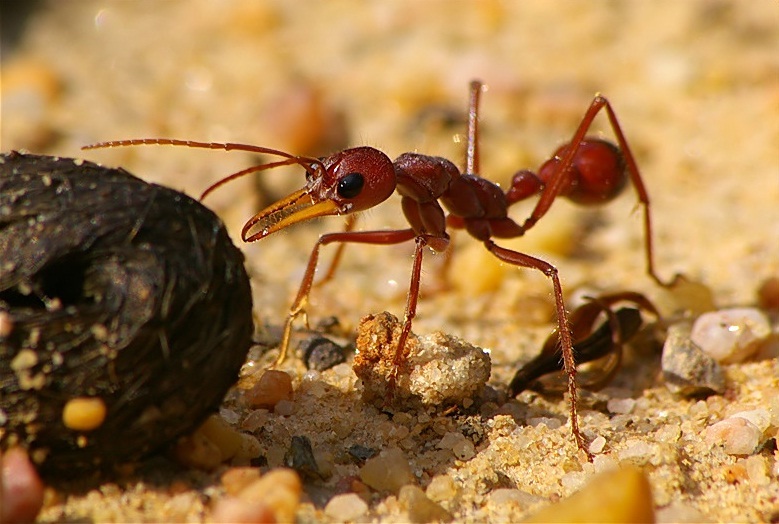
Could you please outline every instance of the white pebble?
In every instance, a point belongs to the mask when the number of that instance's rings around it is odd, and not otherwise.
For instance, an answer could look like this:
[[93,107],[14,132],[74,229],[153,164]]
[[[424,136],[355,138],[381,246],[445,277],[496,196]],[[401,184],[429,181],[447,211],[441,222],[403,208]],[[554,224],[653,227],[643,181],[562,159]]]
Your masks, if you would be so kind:
[[753,308],[734,308],[705,313],[698,318],[692,327],[691,338],[700,348],[721,363],[728,364],[740,362],[752,356],[768,338],[771,332],[770,324],[767,318],[760,310]]
[[442,438],[436,446],[438,449],[450,449],[459,460],[470,460],[475,454],[475,448],[472,442],[460,433],[458,432],[447,432]]
[[656,516],[656,521],[662,523],[675,523],[673,522],[686,523],[705,522],[708,518],[692,505],[677,501],[673,501],[667,506],[657,509]]
[[731,455],[751,455],[758,449],[762,435],[760,429],[751,422],[741,417],[730,417],[714,424],[706,429],[706,441],[711,444],[718,444],[723,446],[725,452]]
[[759,429],[761,433],[765,432],[771,424],[771,415],[767,409],[755,409],[753,410],[743,411],[732,414],[731,417],[737,417],[742,418],[752,423]]
[[768,475],[768,465],[764,456],[758,455],[748,457],[744,461],[744,465],[751,482],[756,485],[767,485],[770,483],[770,479]]
[[368,510],[368,506],[355,492],[333,496],[324,508],[324,513],[333,520],[340,521],[353,521],[366,514]]
[[589,448],[589,452],[592,454],[597,454],[601,453],[604,449],[606,444],[606,439],[602,436],[598,436],[590,443]]
[[461,433],[457,432],[447,432],[435,446],[439,449],[451,449],[455,444],[459,442],[465,438]]
[[636,404],[635,399],[629,398],[613,398],[608,400],[607,404],[607,408],[609,412],[613,413],[624,414],[628,414],[632,412]]
[[426,496],[435,502],[447,501],[451,501],[457,497],[459,493],[459,487],[449,475],[443,474],[432,478],[426,489]]
[[596,455],[593,459],[593,463],[594,469],[596,473],[601,473],[613,470],[619,467],[619,463],[612,454],[603,454],[601,455]]
[[414,482],[415,478],[412,470],[404,453],[399,448],[386,448],[380,452],[377,456],[368,459],[360,469],[359,474],[362,481],[375,490],[397,493],[402,486]]
[[495,505],[514,504],[521,508],[527,508],[544,500],[543,498],[517,489],[499,488],[492,491],[489,495],[490,504]]
[[555,418],[547,417],[532,417],[527,420],[529,426],[535,426],[544,425],[548,428],[553,430],[561,427],[563,423],[561,420]]
[[636,439],[626,441],[627,447],[619,452],[619,460],[632,460],[639,463],[647,462],[655,450],[649,443]]
[[466,439],[462,441],[457,443],[452,449],[453,453],[459,460],[464,461],[469,460],[475,456],[475,446],[470,440]]
[[570,492],[577,491],[583,487],[588,479],[588,475],[582,471],[572,471],[563,475],[560,480],[561,486]]

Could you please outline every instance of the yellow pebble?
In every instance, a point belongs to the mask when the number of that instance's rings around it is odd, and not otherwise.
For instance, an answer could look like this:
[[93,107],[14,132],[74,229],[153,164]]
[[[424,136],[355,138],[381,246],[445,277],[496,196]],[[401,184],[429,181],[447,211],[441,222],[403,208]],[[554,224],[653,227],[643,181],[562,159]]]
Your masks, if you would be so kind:
[[595,477],[578,492],[556,504],[544,508],[522,522],[617,523],[631,523],[654,522],[655,518],[650,483],[645,473],[636,467],[625,467],[617,470],[605,472]]
[[107,412],[106,406],[102,399],[94,397],[77,397],[70,400],[65,404],[62,415],[62,419],[65,426],[70,429],[77,431],[90,431],[96,429],[101,426],[105,419]]

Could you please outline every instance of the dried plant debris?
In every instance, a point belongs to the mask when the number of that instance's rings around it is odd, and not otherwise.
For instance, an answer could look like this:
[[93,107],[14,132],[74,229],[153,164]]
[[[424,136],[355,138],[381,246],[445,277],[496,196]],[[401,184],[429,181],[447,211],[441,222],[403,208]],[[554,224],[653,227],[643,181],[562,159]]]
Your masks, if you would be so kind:
[[253,329],[251,293],[241,253],[232,243],[220,219],[196,201],[171,189],[144,182],[121,169],[110,169],[85,161],[12,152],[0,156],[0,443],[4,449],[16,444],[26,447],[44,475],[94,471],[144,456],[198,426],[220,403],[237,376],[249,348]]

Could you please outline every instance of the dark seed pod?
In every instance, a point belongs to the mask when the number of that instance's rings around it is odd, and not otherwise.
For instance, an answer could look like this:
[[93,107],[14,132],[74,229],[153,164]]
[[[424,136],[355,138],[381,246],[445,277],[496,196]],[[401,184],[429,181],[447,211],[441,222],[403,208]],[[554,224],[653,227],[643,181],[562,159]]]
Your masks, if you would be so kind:
[[190,431],[216,410],[237,375],[251,343],[252,325],[250,288],[241,253],[232,243],[220,219],[196,201],[171,189],[147,183],[120,169],[109,169],[87,161],[14,153],[0,155],[0,448],[19,443],[28,449],[44,475],[86,473],[142,457]]

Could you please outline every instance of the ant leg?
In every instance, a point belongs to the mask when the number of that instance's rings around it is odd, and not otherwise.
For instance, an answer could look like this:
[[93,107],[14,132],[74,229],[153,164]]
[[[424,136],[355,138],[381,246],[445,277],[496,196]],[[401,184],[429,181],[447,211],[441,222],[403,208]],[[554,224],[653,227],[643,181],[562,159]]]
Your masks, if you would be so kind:
[[608,100],[598,94],[593,101],[590,111],[597,113],[600,107],[605,107],[609,121],[625,160],[631,180],[639,201],[643,208],[643,213],[646,265],[648,274],[660,285],[664,287],[672,287],[678,278],[668,282],[661,279],[657,274],[654,267],[653,244],[649,196],[642,179],[637,164],[614,111]]
[[276,361],[272,367],[278,367],[286,358],[292,331],[292,324],[297,317],[304,314],[309,295],[313,285],[314,276],[318,261],[320,248],[325,245],[332,243],[357,243],[387,245],[401,243],[412,239],[416,236],[412,229],[377,231],[362,231],[358,232],[348,231],[327,234],[320,236],[311,253],[298,291],[286,319],[279,354]]
[[475,80],[470,83],[470,92],[468,110],[467,143],[466,149],[465,174],[478,175],[480,171],[479,164],[478,124],[478,117],[480,96],[483,88],[482,82]]
[[[333,279],[336,271],[342,259],[346,244],[345,242],[342,242],[337,245],[336,251],[327,270],[322,278],[313,284],[313,288],[318,288]],[[352,232],[356,224],[358,215],[346,215],[346,221],[343,233]]]
[[576,369],[571,332],[567,313],[565,308],[562,289],[557,270],[554,266],[538,258],[498,246],[491,240],[485,240],[484,244],[485,248],[502,261],[517,266],[540,270],[552,280],[557,313],[558,333],[562,353],[564,368],[568,378],[568,388],[570,403],[570,417],[572,434],[579,449],[587,455],[588,459],[593,460],[587,448],[585,440],[580,431],[578,423],[576,373]]
[[594,98],[581,121],[569,144],[573,146],[566,149],[557,166],[556,170],[544,188],[538,201],[531,214],[522,225],[522,230],[526,231],[536,224],[540,218],[544,216],[554,201],[561,193],[569,182],[568,173],[573,163],[580,146],[598,113],[604,109],[615,136],[633,186],[636,192],[639,203],[643,208],[646,265],[648,274],[660,285],[664,287],[671,287],[675,281],[665,282],[656,273],[654,263],[650,203],[650,199],[634,157],[610,102],[598,93]]
[[423,250],[427,242],[426,237],[421,235],[416,237],[416,244],[413,258],[411,280],[404,315],[404,320],[402,330],[398,340],[393,361],[393,368],[390,375],[388,389],[391,396],[394,389],[398,374],[401,366],[405,364],[408,354],[406,347],[406,341],[411,331],[412,323],[413,319],[416,315],[420,286],[421,271],[423,255]]

